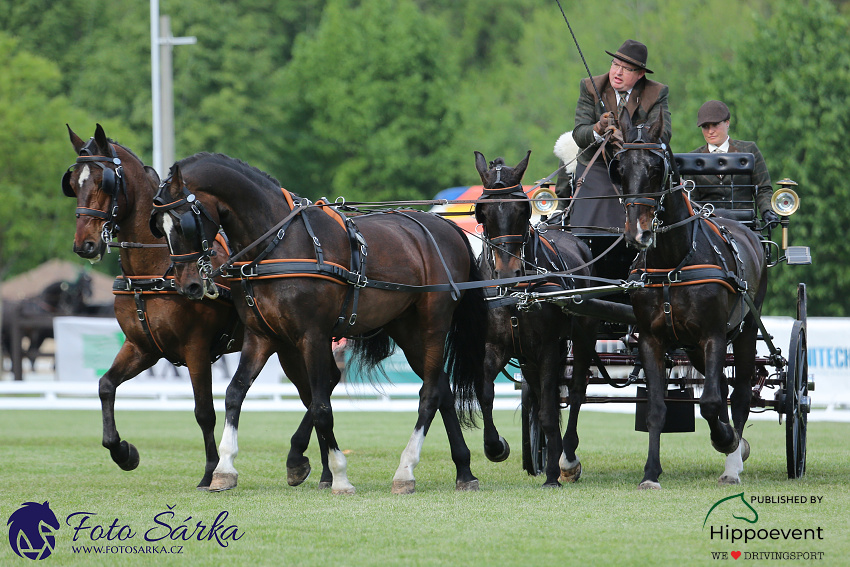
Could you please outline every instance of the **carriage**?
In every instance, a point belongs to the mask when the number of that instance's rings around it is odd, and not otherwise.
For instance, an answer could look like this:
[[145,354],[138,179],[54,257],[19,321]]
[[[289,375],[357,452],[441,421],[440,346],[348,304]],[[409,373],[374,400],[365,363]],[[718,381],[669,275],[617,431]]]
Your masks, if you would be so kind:
[[[603,319],[597,333],[599,352],[594,352],[594,368],[587,378],[587,385],[613,388],[608,396],[599,387],[583,403],[635,403],[635,430],[647,432],[647,394],[634,321],[605,319],[611,311],[583,304],[590,298],[603,298],[602,306],[609,302],[629,304],[629,291],[636,281],[629,281],[628,269],[635,259],[635,251],[628,248],[621,235],[570,227],[567,216],[552,206],[552,191],[545,181],[541,191],[531,193],[541,197],[543,220],[537,227],[538,231],[570,230],[591,249],[598,276],[612,283],[585,290],[567,290],[512,293],[520,310],[532,308],[540,302],[553,303],[570,312],[597,316]],[[756,355],[750,407],[754,413],[772,409],[786,425],[787,478],[800,478],[805,474],[807,416],[811,408],[809,392],[814,389],[814,380],[808,375],[806,333],[806,284],[800,283],[797,289],[797,306],[786,354],[777,346],[757,313],[758,340],[767,354]],[[746,225],[757,234],[768,259],[768,266],[811,264],[808,246],[788,246],[789,219],[799,206],[794,181],[786,178],[778,182],[780,188],[773,194],[772,205],[781,220],[777,227],[759,223],[751,202],[702,203],[704,211],[724,214]],[[683,349],[677,348],[666,353],[667,389],[664,397],[667,413],[663,433],[695,431],[694,407],[699,401],[693,391],[703,385],[703,377],[695,371]],[[522,390],[522,467],[530,475],[540,475],[546,468],[546,440],[539,423],[536,400],[520,373],[515,387]],[[752,173],[754,161],[753,154],[673,154],[680,175],[747,175]],[[571,353],[566,357],[562,384],[561,408],[569,407],[568,393],[574,361]],[[724,363],[727,375],[734,375],[735,355],[729,352]],[[620,391],[631,387],[628,395],[620,395]],[[778,231],[781,238],[779,244],[773,240]]]

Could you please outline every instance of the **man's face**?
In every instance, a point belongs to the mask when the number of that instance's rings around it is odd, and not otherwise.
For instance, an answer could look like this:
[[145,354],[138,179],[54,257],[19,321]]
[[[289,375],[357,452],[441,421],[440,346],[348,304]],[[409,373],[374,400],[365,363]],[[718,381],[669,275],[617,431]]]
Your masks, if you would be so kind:
[[645,75],[645,71],[621,60],[614,58],[609,71],[609,81],[615,90],[620,91],[628,91]]
[[702,125],[701,127],[704,138],[707,143],[717,146],[719,146],[725,141],[728,136],[728,132],[730,124],[729,119],[718,123],[707,123]]

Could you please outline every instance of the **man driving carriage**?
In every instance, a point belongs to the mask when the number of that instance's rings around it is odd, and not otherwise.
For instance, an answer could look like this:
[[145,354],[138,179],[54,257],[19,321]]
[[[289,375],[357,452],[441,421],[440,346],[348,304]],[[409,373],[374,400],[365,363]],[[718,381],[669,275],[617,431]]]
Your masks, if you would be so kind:
[[[605,52],[613,57],[608,73],[583,79],[580,84],[580,91],[575,114],[575,127],[571,135],[580,149],[574,178],[583,181],[577,189],[570,216],[570,224],[582,232],[594,232],[582,227],[623,227],[625,219],[622,204],[615,198],[588,199],[588,197],[612,196],[618,193],[609,178],[605,157],[600,155],[594,161],[593,157],[608,130],[616,137],[619,133],[617,127],[619,115],[624,111],[629,112],[633,124],[652,123],[663,113],[664,121],[663,141],[668,144],[672,134],[670,113],[668,107],[668,86],[645,77],[654,72],[646,67],[648,51],[646,45],[631,39],[625,41],[615,53]],[[605,150],[608,158],[614,153],[609,145]],[[564,182],[559,178],[559,186]]]
[[780,217],[771,209],[772,184],[765,161],[755,142],[730,139],[729,133],[731,115],[727,105],[717,100],[710,100],[703,104],[698,112],[697,126],[701,128],[706,144],[692,151],[692,153],[753,153],[754,159],[752,175],[692,175],[684,177],[695,182],[695,187],[691,194],[691,199],[701,204],[709,203],[713,204],[718,215],[724,216],[723,209],[753,209],[753,202],[761,215],[764,222],[778,222]]

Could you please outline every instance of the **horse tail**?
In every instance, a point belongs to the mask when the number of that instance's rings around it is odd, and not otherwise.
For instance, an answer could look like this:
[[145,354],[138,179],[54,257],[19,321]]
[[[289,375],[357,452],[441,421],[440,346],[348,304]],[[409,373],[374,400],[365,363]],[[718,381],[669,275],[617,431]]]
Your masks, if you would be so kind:
[[381,329],[371,336],[354,339],[349,339],[350,357],[348,364],[350,369],[348,376],[359,376],[366,379],[372,385],[377,386],[379,375],[391,382],[390,378],[380,363],[394,353],[395,345],[385,330]]
[[[478,409],[475,384],[484,384],[484,361],[486,336],[488,325],[488,311],[483,290],[481,287],[466,290],[454,312],[447,340],[445,357],[447,371],[451,379],[461,425],[465,427],[473,427],[477,425],[475,417]],[[468,241],[464,235],[470,259],[469,281],[483,281],[474,253]]]

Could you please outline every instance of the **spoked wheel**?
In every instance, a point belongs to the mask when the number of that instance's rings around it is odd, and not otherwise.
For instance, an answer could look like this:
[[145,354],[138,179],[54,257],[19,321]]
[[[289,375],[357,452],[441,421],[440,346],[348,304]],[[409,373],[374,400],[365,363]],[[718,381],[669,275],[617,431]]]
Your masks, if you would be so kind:
[[788,479],[802,478],[805,473],[806,463],[807,418],[811,405],[808,393],[808,375],[805,306],[805,286],[801,283],[798,295],[798,318],[792,326],[788,365],[785,383],[785,405],[784,410],[786,421],[786,450]]
[[538,404],[528,385],[523,381],[521,389],[522,439],[522,456],[523,468],[530,476],[538,476],[545,470],[546,462],[546,442],[538,418]]

